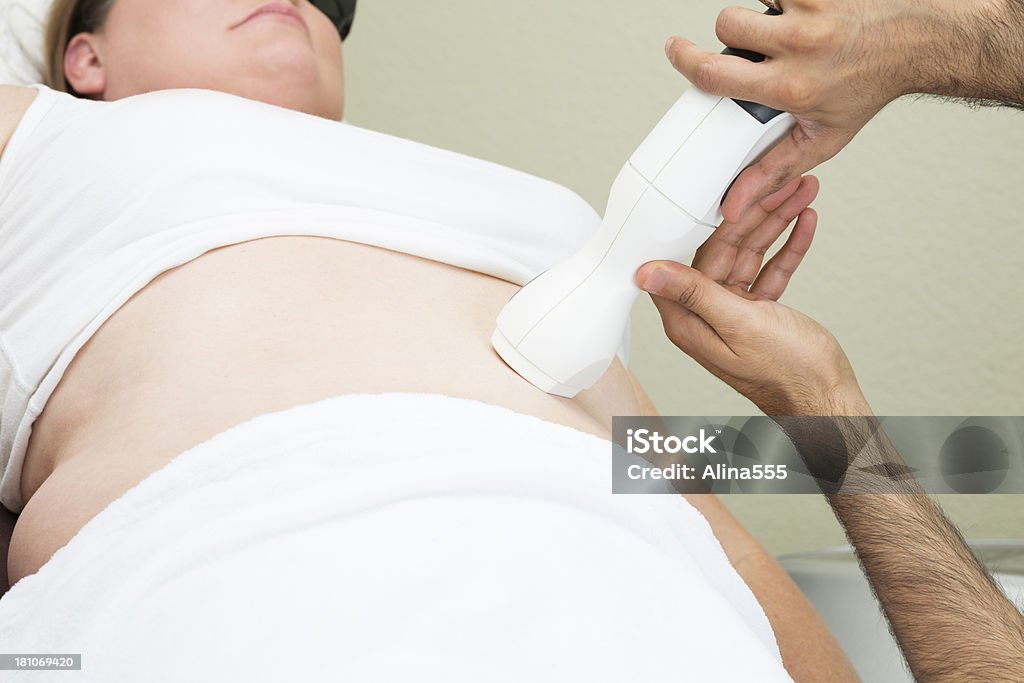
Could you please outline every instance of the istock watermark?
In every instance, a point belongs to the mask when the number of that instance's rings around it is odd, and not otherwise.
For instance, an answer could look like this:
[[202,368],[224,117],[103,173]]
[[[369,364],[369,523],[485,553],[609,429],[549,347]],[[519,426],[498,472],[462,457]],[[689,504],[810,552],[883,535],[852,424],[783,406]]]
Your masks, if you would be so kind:
[[[684,462],[673,462],[658,464],[650,462],[628,464],[626,475],[632,481],[657,480],[684,482],[714,482],[732,479],[738,480],[787,479],[788,473],[786,465],[756,464],[749,467],[732,467],[720,463],[706,464],[702,467]],[[658,431],[644,428],[636,429],[626,429],[626,453],[630,455],[645,455],[712,454],[716,455],[720,452],[714,447],[714,440],[723,432],[717,428],[713,434],[702,428],[696,435],[682,436],[674,434],[664,435]]]
[[659,417],[613,417],[613,492],[618,493],[888,493],[1024,493],[1024,417],[723,417],[663,416]]
[[691,454],[702,453],[717,453],[712,445],[712,436],[706,434],[705,430],[701,429],[698,436],[686,436],[681,438],[673,434],[666,437],[656,431],[645,429],[627,429],[627,451],[631,453],[646,454],[650,452],[662,454],[667,453],[675,454],[682,452]]

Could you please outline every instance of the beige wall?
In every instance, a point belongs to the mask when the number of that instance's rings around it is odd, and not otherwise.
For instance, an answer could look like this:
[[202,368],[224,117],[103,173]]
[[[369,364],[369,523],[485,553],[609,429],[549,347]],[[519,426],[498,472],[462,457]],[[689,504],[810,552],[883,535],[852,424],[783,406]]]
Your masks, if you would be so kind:
[[[942,102],[903,100],[891,106],[862,133],[853,146],[818,171],[824,187],[816,206],[821,216],[817,243],[785,301],[825,324],[843,344],[877,413],[900,415],[1024,415],[1024,298],[1019,274],[1024,263],[1024,175],[1017,161],[1024,152],[1024,114],[1003,110],[974,111]],[[708,47],[718,46],[712,26],[723,2],[666,0],[447,0],[441,4],[406,0],[363,0],[347,50],[349,122],[491,160],[557,181],[575,190],[602,212],[612,178],[634,148],[687,85],[663,57],[662,45],[670,33],[682,34]],[[753,407],[681,354],[663,335],[657,312],[645,294],[634,309],[632,368],[664,414],[752,415]],[[775,553],[841,542],[842,534],[819,497],[732,497],[726,502]],[[970,537],[1007,537],[1024,534],[1024,497],[949,497],[942,502]]]

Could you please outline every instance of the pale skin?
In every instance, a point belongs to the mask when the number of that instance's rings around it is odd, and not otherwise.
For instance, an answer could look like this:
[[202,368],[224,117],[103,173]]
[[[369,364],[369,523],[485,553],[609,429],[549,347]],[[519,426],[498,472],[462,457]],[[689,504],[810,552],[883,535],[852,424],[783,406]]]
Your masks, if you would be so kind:
[[[109,319],[78,354],[33,429],[21,486],[26,505],[15,527],[8,564],[12,583],[35,571],[105,505],[190,446],[256,415],[345,393],[397,391],[433,392],[488,402],[608,438],[613,415],[657,414],[653,405],[627,369],[616,361],[597,385],[570,400],[541,393],[509,369],[490,348],[489,339],[497,313],[519,286],[487,275],[367,245],[315,237],[279,237],[218,248],[155,279]],[[219,90],[335,119],[343,115],[342,50],[333,27],[306,1],[293,0],[307,26],[270,19],[230,28],[262,1],[118,0],[103,31],[72,39],[65,62],[66,77],[78,92],[104,101],[169,87],[198,87]],[[714,496],[691,496],[690,501],[704,513],[732,563],[763,606],[775,630],[787,668],[796,680],[855,680],[855,675],[823,623],[774,559],[746,532]],[[760,269],[760,256],[814,196],[818,186],[811,180],[786,188],[775,197],[779,204],[725,230],[757,236],[735,255],[739,270]],[[33,90],[0,86],[0,142],[5,142],[34,96]],[[431,344],[411,344],[410,338],[434,340]],[[226,283],[247,283],[244,288],[221,286]],[[190,35],[187,48],[177,38]]]

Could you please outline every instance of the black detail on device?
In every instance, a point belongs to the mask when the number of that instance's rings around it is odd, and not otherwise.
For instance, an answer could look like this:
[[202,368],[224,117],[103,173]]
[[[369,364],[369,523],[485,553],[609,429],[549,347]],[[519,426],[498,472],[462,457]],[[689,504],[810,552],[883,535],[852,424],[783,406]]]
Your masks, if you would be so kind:
[[[734,99],[733,101],[762,124],[766,124],[784,112],[760,104],[742,100]],[[753,62],[763,62],[766,58],[762,54],[746,50],[731,48],[727,48],[721,53],[725,55],[738,56]],[[779,10],[769,9],[764,14],[774,16],[782,14]]]

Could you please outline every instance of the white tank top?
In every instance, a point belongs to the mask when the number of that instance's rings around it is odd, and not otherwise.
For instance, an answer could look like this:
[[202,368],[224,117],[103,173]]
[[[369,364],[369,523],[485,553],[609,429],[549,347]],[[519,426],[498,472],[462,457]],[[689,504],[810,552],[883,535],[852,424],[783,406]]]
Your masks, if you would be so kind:
[[[38,94],[11,138],[0,162],[0,503],[16,513],[21,511],[20,476],[31,428],[77,351],[119,307],[158,275],[218,247],[272,235],[316,235],[375,245],[495,276],[521,285],[577,250],[598,227],[600,219],[591,206],[565,187],[506,167],[346,124],[214,91],[187,89],[159,91],[111,102],[88,101],[35,84]],[[627,362],[628,331],[619,350],[620,360]]]

